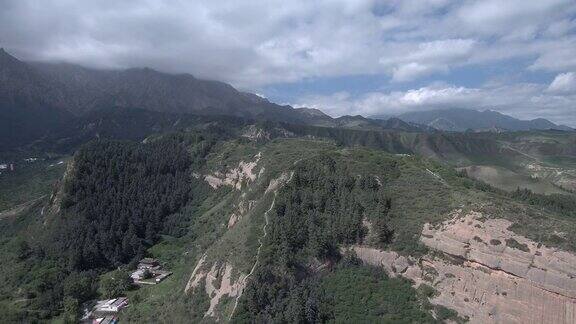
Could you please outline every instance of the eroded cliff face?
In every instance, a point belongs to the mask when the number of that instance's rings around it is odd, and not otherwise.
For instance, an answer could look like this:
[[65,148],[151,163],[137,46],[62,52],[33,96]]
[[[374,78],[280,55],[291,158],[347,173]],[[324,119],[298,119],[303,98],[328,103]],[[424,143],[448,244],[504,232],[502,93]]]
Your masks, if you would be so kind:
[[247,275],[240,273],[237,278],[233,278],[233,267],[230,263],[220,264],[217,262],[213,263],[209,270],[206,267],[204,255],[197,264],[187,284],[185,292],[190,293],[194,292],[200,285],[203,281],[205,292],[210,300],[210,305],[203,317],[209,317],[218,320],[226,320],[216,309],[224,298],[230,298],[234,300],[241,295],[246,285],[246,281]]
[[[254,157],[254,161],[247,162],[241,161],[239,162],[238,167],[230,169],[224,173],[219,171],[215,172],[216,173],[204,176],[205,181],[213,188],[216,189],[221,186],[230,186],[238,190],[242,190],[242,184],[252,182],[257,178],[257,174],[253,172],[261,157],[260,152]],[[263,172],[262,168],[259,172]]]
[[47,204],[41,209],[41,214],[44,218],[43,224],[45,225],[49,223],[55,214],[60,213],[62,206],[62,201],[64,197],[65,193],[65,184],[71,180],[75,176],[76,170],[76,165],[75,158],[74,158],[67,162],[66,169],[63,176],[61,180],[59,180],[55,186],[55,188],[51,195]]
[[433,251],[420,259],[401,256],[392,251],[385,251],[359,246],[352,247],[358,257],[367,263],[384,267],[391,276],[401,275],[414,281],[416,287],[424,283],[433,286],[438,292],[430,302],[452,308],[472,323],[576,323],[576,255],[534,242],[509,230],[512,223],[503,219],[487,219],[477,212],[464,213],[457,209],[450,220],[436,226],[425,224],[420,240]]

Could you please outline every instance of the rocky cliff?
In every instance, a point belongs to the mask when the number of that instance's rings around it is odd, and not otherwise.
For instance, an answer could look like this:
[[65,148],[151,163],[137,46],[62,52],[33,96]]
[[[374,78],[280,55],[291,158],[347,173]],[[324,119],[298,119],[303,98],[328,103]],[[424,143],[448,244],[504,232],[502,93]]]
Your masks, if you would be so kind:
[[419,259],[401,256],[392,251],[385,251],[363,246],[356,246],[352,248],[360,259],[369,264],[381,266],[392,276],[400,275],[414,281],[414,285],[428,284],[436,289],[436,293],[430,302],[456,310],[460,316],[469,319],[471,323],[576,323],[576,255],[534,242],[509,230],[512,223],[503,219],[488,219],[479,212],[464,213],[460,210],[455,210],[450,220],[435,226],[427,223],[424,227],[420,239],[423,244],[430,248],[431,252]]

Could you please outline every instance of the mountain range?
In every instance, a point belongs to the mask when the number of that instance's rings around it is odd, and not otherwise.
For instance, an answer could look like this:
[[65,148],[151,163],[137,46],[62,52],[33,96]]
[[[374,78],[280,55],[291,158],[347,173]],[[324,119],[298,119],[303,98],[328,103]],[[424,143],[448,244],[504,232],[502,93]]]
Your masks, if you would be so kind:
[[406,122],[415,123],[429,126],[437,130],[462,132],[463,131],[509,131],[542,130],[551,129],[560,130],[573,130],[569,127],[555,124],[548,120],[541,118],[530,120],[522,120],[491,110],[478,111],[471,109],[464,109],[452,108],[450,109],[442,109],[410,112],[399,115],[398,118]]
[[396,130],[413,132],[448,131],[511,131],[537,129],[548,129],[571,130],[565,126],[559,126],[544,119],[524,121],[493,111],[479,111],[460,109],[453,109],[413,112],[390,118],[368,118],[358,115],[333,118],[317,109],[307,108],[296,108],[286,105],[279,105],[255,94],[239,91],[230,85],[222,82],[198,79],[189,74],[167,74],[147,68],[135,68],[123,70],[98,70],[65,63],[23,62],[0,48],[0,150],[10,149],[48,137],[52,137],[76,123],[90,123],[89,118],[100,109],[112,109],[135,108],[175,115],[189,114],[213,116],[232,116],[251,120],[270,121],[327,127],[339,127],[366,130]]
[[138,68],[123,70],[97,70],[70,64],[58,63],[23,62],[0,49],[0,130],[0,147],[17,146],[44,137],[79,117],[100,109],[113,107],[119,109],[129,107],[171,114],[224,115],[256,120],[266,120],[331,127],[344,127],[370,129],[386,129],[390,128],[417,131],[418,128],[398,120],[392,121],[371,120],[360,116],[348,116],[333,118],[316,109],[285,106],[275,104],[255,94],[238,91],[230,85],[222,82],[198,79],[189,74],[168,74],[145,68]]

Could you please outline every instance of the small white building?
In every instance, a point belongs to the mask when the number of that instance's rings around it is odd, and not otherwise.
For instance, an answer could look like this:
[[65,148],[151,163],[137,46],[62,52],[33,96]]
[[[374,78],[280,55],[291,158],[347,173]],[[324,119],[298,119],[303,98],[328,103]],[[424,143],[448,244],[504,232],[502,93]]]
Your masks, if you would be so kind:
[[130,275],[133,280],[142,280],[146,278],[146,270],[148,269],[139,269],[135,271]]
[[158,261],[158,260],[150,258],[143,258],[139,263],[136,270],[132,272],[130,276],[135,284],[140,285],[152,285],[156,284],[160,282],[172,274],[172,272],[162,270],[162,267]]
[[125,297],[120,297],[118,298],[98,301],[94,309],[95,312],[102,312],[106,313],[110,312],[111,313],[115,313],[119,311],[128,305],[128,299]]

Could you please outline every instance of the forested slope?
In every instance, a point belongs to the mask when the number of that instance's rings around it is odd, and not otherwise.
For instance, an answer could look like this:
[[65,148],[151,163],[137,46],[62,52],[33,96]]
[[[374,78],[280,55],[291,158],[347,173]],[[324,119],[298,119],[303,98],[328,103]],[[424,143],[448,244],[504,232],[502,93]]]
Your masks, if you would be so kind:
[[[65,175],[48,196],[2,220],[0,254],[3,261],[0,278],[4,283],[0,311],[8,322],[77,318],[82,301],[127,294],[132,305],[119,316],[123,322],[227,322],[324,322],[357,321],[408,322],[461,321],[475,315],[441,298],[447,294],[443,281],[427,265],[443,270],[450,257],[436,247],[425,244],[427,226],[443,226],[458,213],[483,213],[480,221],[504,219],[513,223],[510,229],[520,236],[502,239],[510,248],[523,249],[535,242],[574,254],[576,225],[573,215],[574,197],[567,195],[544,196],[523,190],[505,192],[469,178],[437,160],[414,155],[415,144],[423,141],[415,134],[365,132],[272,123],[251,124],[239,121],[190,120],[189,128],[171,133],[147,135],[135,141],[100,138],[81,147],[67,163]],[[144,256],[156,257],[175,274],[159,285],[135,289],[128,284],[127,272]],[[460,138],[445,138],[440,133],[430,142],[458,148]],[[492,152],[492,146],[481,135],[476,143],[483,152]],[[383,254],[394,266],[383,261],[373,262]],[[477,150],[467,143],[467,150]]]
[[62,311],[62,302],[73,300],[78,304],[96,295],[97,274],[140,260],[148,248],[157,242],[161,234],[180,236],[186,233],[190,220],[176,212],[186,205],[202,200],[206,194],[207,184],[191,176],[192,172],[202,166],[206,155],[214,143],[212,138],[195,133],[165,136],[146,145],[131,142],[101,141],[92,142],[82,147],[69,163],[66,175],[50,199],[41,200],[46,204],[40,211],[37,203],[25,211],[23,215],[40,213],[44,220],[34,228],[37,233],[21,242],[28,252],[19,256],[18,262],[30,267],[28,272],[20,273],[15,282],[19,288],[18,295],[26,296],[26,311],[33,311],[34,317],[52,316]]

